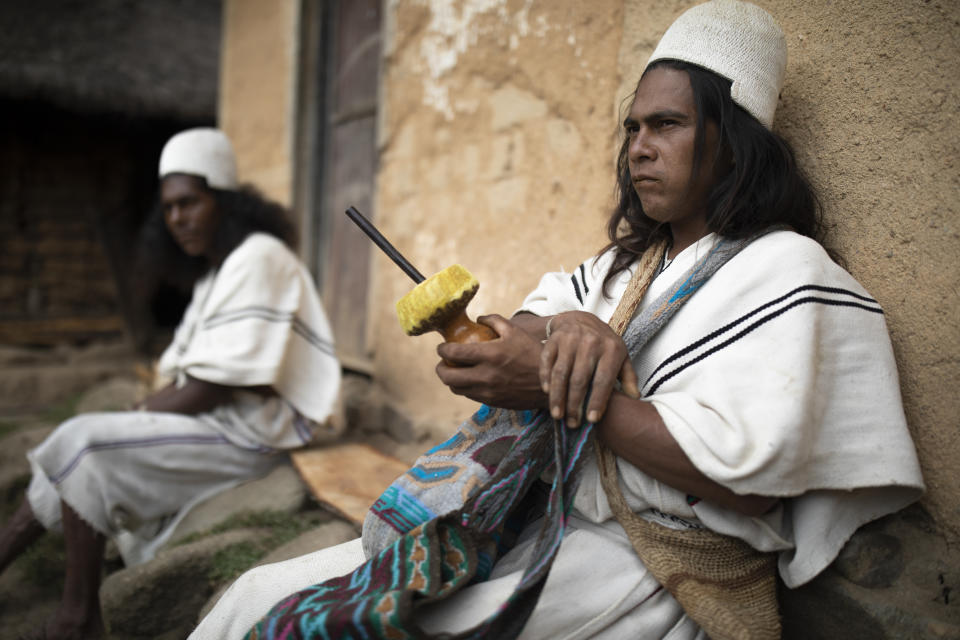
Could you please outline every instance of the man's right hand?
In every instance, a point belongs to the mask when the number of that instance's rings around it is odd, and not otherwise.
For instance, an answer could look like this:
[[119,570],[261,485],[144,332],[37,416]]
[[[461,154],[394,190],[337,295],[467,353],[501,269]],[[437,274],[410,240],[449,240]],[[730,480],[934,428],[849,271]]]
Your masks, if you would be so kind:
[[478,322],[495,330],[499,337],[490,341],[464,344],[456,343],[442,343],[437,350],[442,359],[436,368],[437,376],[455,393],[492,406],[511,409],[527,409],[546,408],[548,396],[541,390],[538,373],[538,365],[540,358],[541,342],[512,322],[498,315],[480,316]]

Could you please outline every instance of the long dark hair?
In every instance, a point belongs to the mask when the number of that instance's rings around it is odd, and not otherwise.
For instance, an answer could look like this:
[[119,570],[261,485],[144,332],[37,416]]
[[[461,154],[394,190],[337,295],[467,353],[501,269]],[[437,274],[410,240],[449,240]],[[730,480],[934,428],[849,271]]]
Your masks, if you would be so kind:
[[[686,72],[690,80],[696,112],[696,127],[693,175],[697,175],[702,165],[707,120],[714,122],[719,130],[718,153],[729,153],[733,161],[731,170],[714,185],[707,199],[707,228],[719,235],[736,238],[745,237],[777,224],[786,224],[800,234],[822,241],[821,203],[810,182],[797,164],[793,150],[783,138],[766,128],[755,118],[734,102],[730,95],[731,82],[715,73],[695,65],[675,60],[659,60],[649,66],[644,75],[654,68],[663,67]],[[661,239],[670,239],[669,227],[646,216],[631,179],[628,158],[629,138],[624,138],[617,160],[617,204],[608,221],[607,230],[610,242],[605,249],[616,249],[613,264],[604,281],[604,288],[619,273],[623,271],[650,246]]]
[[[297,242],[296,230],[289,217],[287,209],[278,203],[268,200],[252,185],[244,185],[236,190],[223,190],[209,187],[203,178],[197,178],[213,196],[221,215],[211,254],[220,256],[220,262],[242,243],[251,233],[259,231],[275,236],[294,250]],[[190,257],[175,243],[165,223],[163,210],[158,197],[141,231],[141,245],[139,255],[139,270],[145,286],[156,286],[162,283],[172,285],[181,290],[189,291],[193,284],[212,267],[217,266],[204,257]]]

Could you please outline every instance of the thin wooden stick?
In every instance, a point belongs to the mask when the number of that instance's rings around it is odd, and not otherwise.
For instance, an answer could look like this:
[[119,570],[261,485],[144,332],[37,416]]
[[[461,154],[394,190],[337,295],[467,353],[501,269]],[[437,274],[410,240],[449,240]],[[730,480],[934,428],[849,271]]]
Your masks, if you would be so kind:
[[380,249],[412,279],[417,283],[424,281],[425,277],[387,240],[377,228],[358,211],[352,205],[344,212]]

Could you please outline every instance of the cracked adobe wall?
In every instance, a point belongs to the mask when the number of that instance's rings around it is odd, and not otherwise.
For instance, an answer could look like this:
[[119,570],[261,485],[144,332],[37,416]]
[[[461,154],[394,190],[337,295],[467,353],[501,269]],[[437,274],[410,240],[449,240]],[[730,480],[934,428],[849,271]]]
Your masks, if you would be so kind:
[[[620,0],[602,0],[586,3],[575,0],[411,0],[388,3],[380,137],[380,172],[378,176],[377,224],[426,276],[458,261],[472,271],[482,284],[468,311],[471,316],[494,312],[510,316],[545,271],[573,268],[604,245],[603,225],[613,196],[611,165],[616,139],[615,97],[623,4]],[[413,284],[391,263],[376,251],[371,309],[377,378],[419,422],[436,424],[437,434],[450,432],[477,405],[452,396],[434,375],[439,334],[411,338],[401,333],[393,305]]]

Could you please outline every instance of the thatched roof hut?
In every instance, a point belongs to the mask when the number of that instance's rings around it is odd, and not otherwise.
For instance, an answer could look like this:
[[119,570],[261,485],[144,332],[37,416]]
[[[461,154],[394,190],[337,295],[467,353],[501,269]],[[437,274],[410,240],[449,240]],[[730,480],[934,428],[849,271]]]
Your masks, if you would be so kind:
[[[221,0],[1,0],[0,9],[0,140],[0,300],[0,344],[46,345],[116,336],[126,331],[140,341],[149,339],[150,326],[174,324],[184,303],[184,293],[176,292],[158,302],[152,293],[140,291],[132,279],[140,227],[156,195],[156,159],[165,140],[177,130],[216,122],[221,21]],[[154,306],[164,314],[150,313]]]
[[45,102],[78,112],[123,114],[135,118],[195,119],[211,117],[215,112],[218,76],[221,12],[221,0],[9,0],[0,4],[0,98]]

